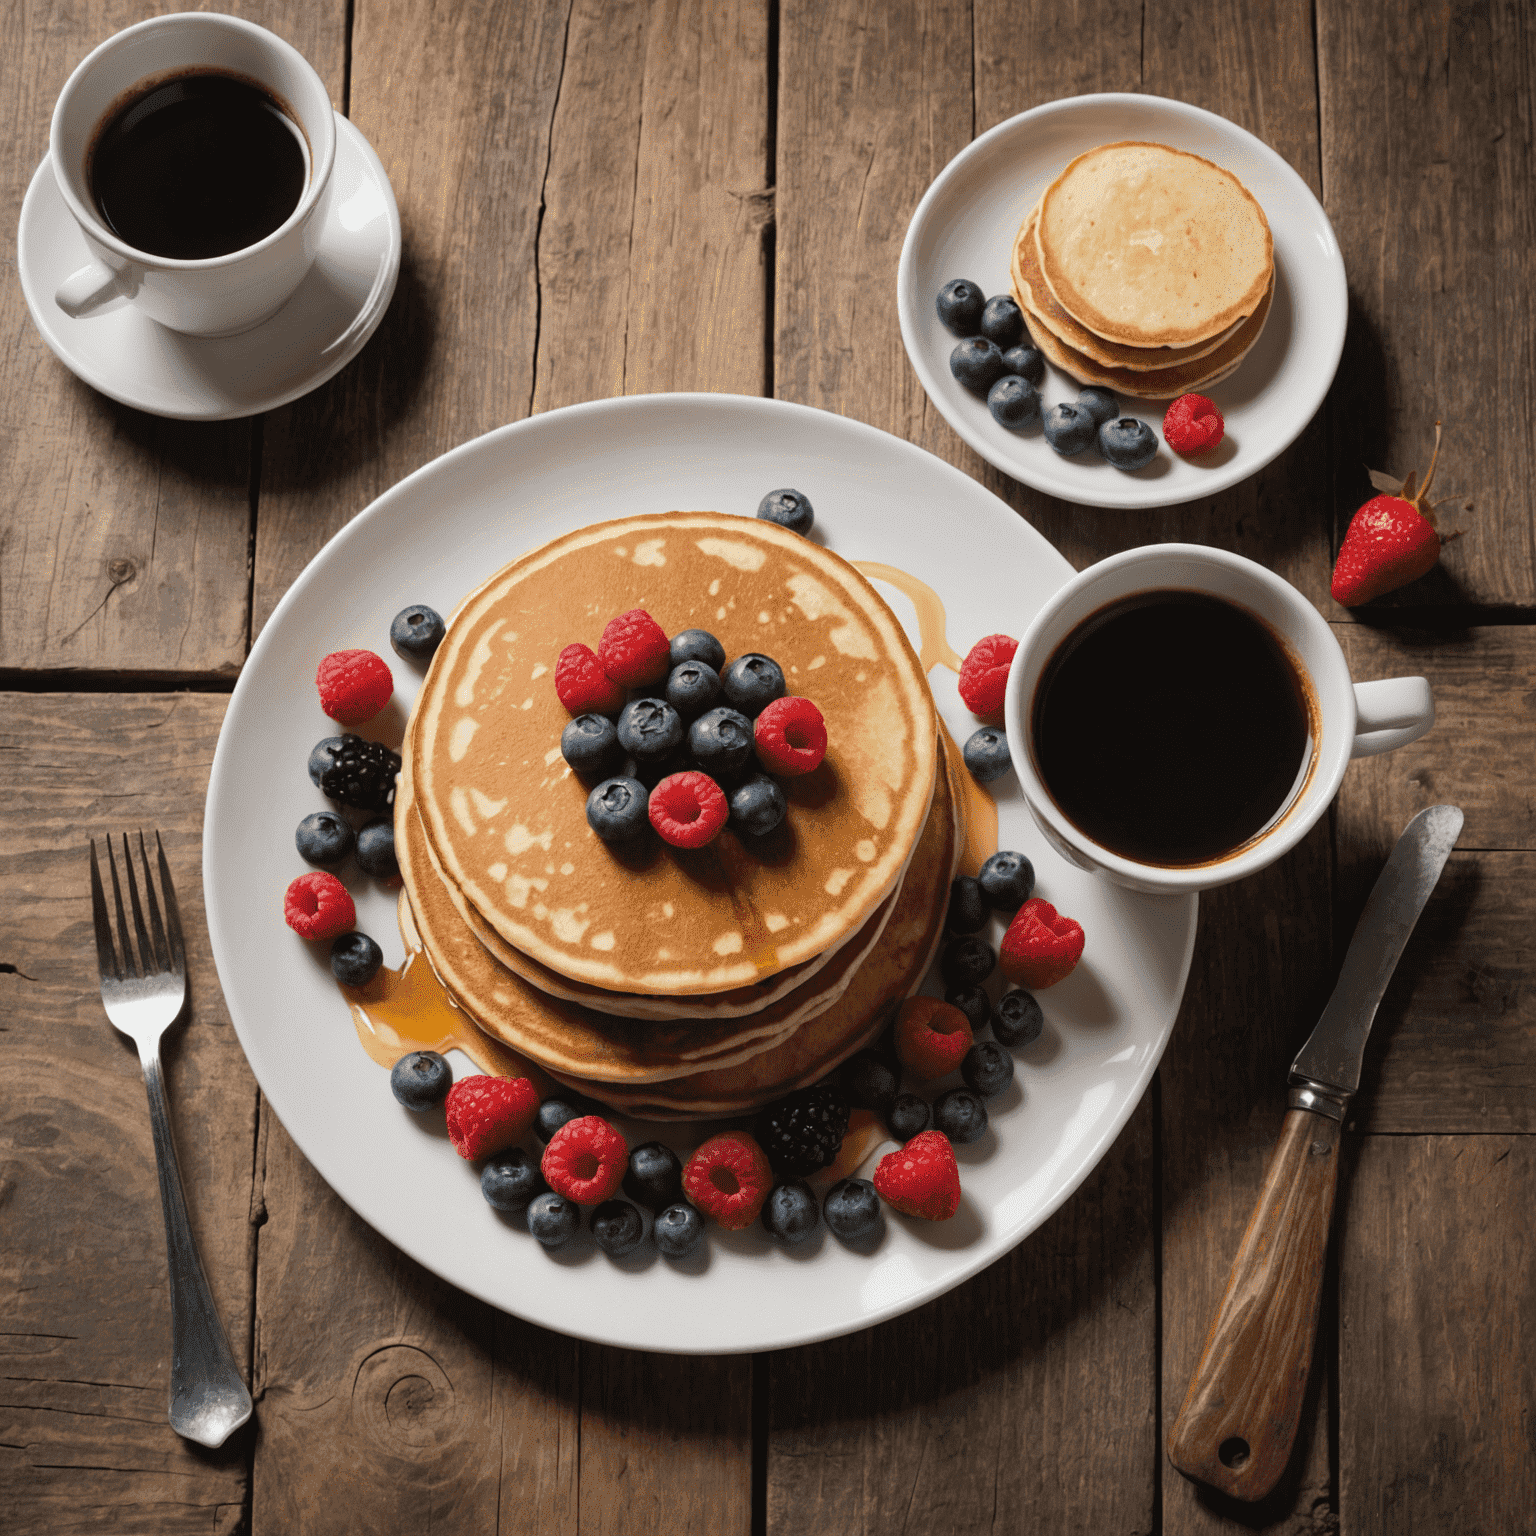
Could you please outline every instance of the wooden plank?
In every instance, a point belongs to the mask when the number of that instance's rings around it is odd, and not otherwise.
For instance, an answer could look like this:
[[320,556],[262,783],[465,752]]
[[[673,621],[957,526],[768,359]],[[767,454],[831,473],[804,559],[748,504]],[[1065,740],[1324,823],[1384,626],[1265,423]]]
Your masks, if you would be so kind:
[[1372,494],[1364,466],[1401,474],[1427,465],[1437,418],[1447,433],[1437,483],[1441,491],[1473,494],[1475,509],[1447,520],[1467,535],[1446,547],[1437,570],[1382,602],[1396,605],[1531,604],[1536,601],[1536,553],[1527,486],[1536,440],[1536,405],[1528,386],[1536,327],[1536,256],[1533,252],[1536,171],[1528,125],[1536,62],[1536,30],[1521,0],[1439,10],[1321,0],[1316,9],[1325,199],[1349,272],[1352,308],[1349,338],[1333,403],[1336,539],[1357,507]]
[[[171,679],[238,671],[246,647],[252,424],[168,422],[115,403],[81,383],[56,360],[33,327],[18,283],[8,282],[0,294],[0,350],[10,384],[0,425],[0,481],[6,488],[0,511],[0,668],[108,671]],[[0,97],[9,109],[0,162],[0,217],[15,231],[26,187],[46,151],[52,105],[69,72],[97,42],[146,15],[145,6],[94,0],[66,12],[13,6],[0,74]],[[341,0],[314,7],[291,0],[258,0],[229,8],[286,36],[311,60],[339,102],[343,75],[345,7]],[[163,0],[148,10],[175,10]]]
[[1526,1136],[1435,1137],[1363,1137],[1345,1195],[1340,1283],[1340,1507],[1342,1536],[1456,1531],[1459,1536],[1497,1536],[1528,1528],[1536,1501],[1536,1460],[1531,1453],[1531,1425],[1536,1416],[1536,1353],[1530,1331],[1536,1314],[1536,1254],[1529,1217],[1536,1194],[1536,1139]]
[[249,1357],[254,1240],[250,1204],[257,1090],[225,1012],[210,953],[199,880],[202,803],[225,699],[212,695],[8,695],[0,696],[0,963],[0,1025],[10,1077],[0,1116],[0,1524],[13,1535],[96,1526],[124,1532],[233,1532],[241,1523],[251,1431],[211,1454],[180,1440],[166,1423],[171,1352],[165,1240],[145,1090],[134,1048],[111,1029],[100,1003],[89,885],[87,836],[160,828],[183,916],[192,1000],[189,1021],[164,1042],[168,1095],[192,1226],[237,1361]]

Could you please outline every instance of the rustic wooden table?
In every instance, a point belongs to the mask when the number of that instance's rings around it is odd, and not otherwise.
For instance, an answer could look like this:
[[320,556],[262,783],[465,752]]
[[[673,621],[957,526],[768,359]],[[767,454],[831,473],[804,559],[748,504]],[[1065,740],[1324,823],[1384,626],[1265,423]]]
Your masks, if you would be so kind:
[[[261,419],[185,426],[114,405],[73,378],[33,331],[13,270],[0,290],[4,358],[0,559],[0,1233],[0,1530],[21,1532],[882,1531],[1516,1533],[1535,1519],[1536,894],[1536,536],[1532,522],[1536,34],[1519,0],[1420,8],[1369,0],[1105,0],[1093,6],[978,0],[506,1],[250,0],[237,8],[295,42],[384,160],[404,219],[405,261],[391,312],[362,356],[323,389]],[[196,880],[205,781],[231,685],[275,601],[329,535],[407,472],[491,427],[579,400],[677,388],[768,394],[853,415],[923,445],[984,481],[1081,566],[1129,545],[1182,537],[1240,551],[1279,570],[1319,604],[1360,676],[1425,673],[1441,722],[1419,745],[1351,767],[1333,814],[1279,867],[1207,898],[1184,1012],[1153,1089],[1083,1189],[1035,1236],[962,1289],[911,1315],[841,1341],[760,1357],[677,1359],[578,1344],[477,1304],[402,1258],[332,1196],[264,1104],[222,1008]],[[1344,248],[1352,308],[1344,364],[1324,410],[1288,454],[1231,493],[1152,514],[1094,511],[1032,495],[969,454],[929,405],[902,352],[892,299],[899,242],[922,189],[977,132],[1052,97],[1120,89],[1183,98],[1227,115],[1276,147],[1323,200]],[[1284,1067],[1317,1015],[1371,877],[1412,812],[1441,799],[1466,808],[1465,833],[1380,1013],[1349,1135],[1318,1352],[1296,1457],[1277,1493],[1256,1509],[1206,1495],[1170,1469],[1162,1450],[1283,1112]],[[185,900],[195,1005],[169,1060],[170,1093],[194,1221],[237,1356],[248,1365],[256,1422],[209,1454],[167,1428],[168,1303],[149,1124],[136,1060],[106,1025],[97,999],[84,844],[91,832],[160,826]],[[1442,483],[1476,498],[1436,572],[1365,611],[1330,602],[1330,560],[1372,465],[1402,473],[1426,459],[1437,417],[1447,424]],[[93,43],[159,6],[6,7],[4,226],[13,230],[60,84]]]

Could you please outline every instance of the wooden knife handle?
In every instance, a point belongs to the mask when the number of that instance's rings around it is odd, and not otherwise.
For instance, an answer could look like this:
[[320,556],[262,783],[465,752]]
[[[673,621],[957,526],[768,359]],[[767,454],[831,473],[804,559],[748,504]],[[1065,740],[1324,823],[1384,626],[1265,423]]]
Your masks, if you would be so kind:
[[1336,1190],[1341,1122],[1307,1109],[1289,1110],[1201,1356],[1168,1442],[1169,1459],[1181,1472],[1243,1500],[1255,1501],[1268,1494],[1282,1475],[1292,1450],[1314,1345],[1324,1263]]

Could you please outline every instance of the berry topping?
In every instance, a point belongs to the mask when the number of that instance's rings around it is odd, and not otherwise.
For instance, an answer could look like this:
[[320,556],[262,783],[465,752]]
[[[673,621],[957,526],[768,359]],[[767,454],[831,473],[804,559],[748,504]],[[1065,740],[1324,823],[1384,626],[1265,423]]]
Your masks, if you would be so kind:
[[940,957],[940,973],[947,987],[958,988],[981,985],[990,976],[997,962],[991,946],[976,934],[951,937],[946,943]]
[[920,995],[905,1000],[898,1011],[896,1026],[896,1050],[902,1065],[924,1081],[940,1078],[956,1068],[973,1042],[973,1032],[965,1015],[957,1007],[930,996]]
[[779,698],[765,706],[754,723],[754,740],[758,758],[769,771],[786,776],[798,776],[812,772],[819,766],[826,752],[827,740],[826,725],[819,710],[810,699],[792,696]]
[[1011,757],[1005,733],[1000,727],[983,726],[967,740],[962,750],[963,760],[974,778],[981,783],[991,782],[1006,773],[1012,766]]
[[763,1225],[770,1235],[787,1244],[798,1243],[808,1237],[818,1224],[820,1213],[816,1197],[804,1182],[798,1179],[776,1185],[771,1191],[761,1213]]
[[319,811],[302,818],[296,830],[295,841],[297,851],[308,863],[324,869],[336,869],[352,852],[356,843],[356,834],[349,823],[333,811]]
[[560,740],[561,754],[574,773],[590,779],[604,777],[619,767],[625,755],[613,720],[602,714],[589,712],[575,716],[563,729]]
[[958,688],[962,700],[973,713],[984,717],[998,715],[1002,709],[1009,670],[1018,647],[1018,640],[1006,635],[994,634],[982,638],[969,650],[960,670]]
[[660,1142],[648,1142],[630,1151],[628,1169],[623,1180],[623,1190],[632,1200],[653,1210],[660,1210],[682,1199],[682,1165],[674,1152]]
[[999,850],[984,861],[978,873],[977,882],[982,893],[992,908],[1004,911],[1016,911],[1032,894],[1035,882],[1035,872],[1031,861],[1021,853],[1009,850]]
[[381,880],[391,880],[399,876],[399,867],[395,851],[393,821],[389,818],[375,818],[358,830],[356,837],[356,857],[359,868],[370,877]]
[[1006,349],[1003,353],[1005,375],[1017,376],[1038,387],[1043,380],[1045,367],[1044,357],[1033,345],[1026,341]]
[[563,648],[557,659],[555,670],[555,689],[562,705],[573,715],[589,713],[615,716],[625,703],[625,689],[605,673],[597,656],[587,645],[574,643]]
[[288,886],[284,899],[284,917],[290,927],[305,940],[328,940],[350,930],[357,920],[352,896],[333,874],[315,871],[298,876]]
[[907,1215],[932,1220],[944,1220],[954,1215],[959,1205],[961,1194],[958,1169],[950,1142],[938,1131],[930,1130],[920,1134],[900,1149],[885,1156],[876,1168],[873,1183],[880,1196],[895,1209]]
[[648,824],[648,791],[637,779],[630,777],[613,777],[596,786],[587,797],[586,815],[590,827],[601,840],[612,843],[624,842],[640,834]]
[[1097,424],[1085,405],[1062,402],[1051,407],[1043,416],[1044,434],[1049,445],[1061,456],[1074,456],[1086,450],[1096,437]]
[[368,650],[347,650],[330,654],[321,661],[315,676],[322,708],[327,715],[344,724],[358,724],[373,718],[388,704],[393,693],[393,680],[389,667],[379,656]]
[[893,1137],[903,1144],[931,1127],[932,1115],[929,1103],[917,1094],[903,1091],[894,1098],[886,1115],[887,1124]]
[[971,877],[962,875],[955,878],[951,886],[950,900],[946,916],[946,929],[953,933],[975,933],[985,925],[990,915],[990,906],[978,881]]
[[984,988],[979,983],[954,987],[946,990],[944,1001],[958,1008],[966,1017],[974,1031],[984,1028],[990,1020],[992,1005]]
[[638,698],[624,705],[619,715],[616,730],[618,742],[623,751],[640,763],[660,762],[678,751],[684,740],[684,725],[679,712],[663,699],[648,696]]
[[743,1230],[755,1220],[773,1184],[769,1162],[755,1140],[744,1131],[727,1131],[708,1138],[689,1158],[683,1173],[683,1186],[690,1203],[728,1230]]
[[847,1094],[833,1083],[824,1083],[790,1094],[762,1112],[754,1124],[755,1136],[775,1169],[785,1176],[800,1177],[832,1164],[848,1130],[850,1106]]
[[657,1213],[653,1228],[653,1238],[658,1251],[666,1258],[673,1259],[685,1258],[697,1249],[703,1239],[705,1231],[704,1218],[692,1205],[680,1201]]
[[537,1109],[538,1097],[529,1079],[475,1075],[458,1080],[449,1091],[446,1102],[447,1133],[455,1151],[465,1160],[478,1161],[504,1150],[521,1140],[530,1128]]
[[613,1257],[622,1257],[635,1249],[644,1237],[644,1223],[639,1211],[627,1201],[610,1199],[597,1206],[591,1217],[591,1228],[598,1247]]
[[810,500],[801,492],[788,487],[768,493],[762,500],[756,512],[757,519],[769,521],[801,535],[809,534],[814,521],[814,512]]
[[823,1205],[823,1215],[828,1227],[836,1237],[845,1242],[859,1242],[873,1237],[882,1224],[879,1200],[874,1185],[865,1179],[847,1178],[836,1183],[828,1192]]
[[1044,988],[1063,980],[1076,966],[1084,948],[1084,931],[1075,920],[1059,915],[1051,904],[1037,897],[1025,902],[1014,918],[1001,942],[1001,965],[1010,982],[1032,988]]
[[724,794],[717,783],[705,773],[692,770],[673,774],[661,780],[650,793],[648,805],[649,821],[663,840],[676,847],[699,848],[713,840],[727,820],[728,808]]
[[390,1080],[392,1092],[399,1103],[413,1112],[425,1112],[441,1104],[452,1084],[452,1074],[446,1059],[438,1053],[429,1051],[414,1051],[400,1058],[393,1067]]
[[686,661],[695,660],[700,661],[718,674],[725,664],[726,654],[719,640],[708,631],[696,628],[683,631],[672,637],[669,647],[669,665],[674,668]]
[[1003,376],[1004,368],[1001,351],[993,341],[977,336],[960,341],[950,355],[950,366],[952,374],[963,387],[980,396],[986,396],[993,384]]
[[414,605],[400,611],[392,621],[389,634],[392,647],[402,658],[423,662],[429,662],[445,635],[444,621],[436,611],[424,605]]
[[1010,295],[1000,294],[989,299],[984,307],[979,324],[980,334],[997,345],[1000,350],[1010,348],[1019,343],[1026,331],[1023,314],[1017,302]]
[[552,1190],[579,1204],[598,1204],[610,1199],[617,1192],[628,1165],[628,1151],[623,1137],[604,1119],[596,1115],[586,1115],[566,1123],[551,1138],[543,1154],[541,1170]]
[[721,677],[723,691],[728,704],[746,717],[755,718],[768,704],[784,695],[786,687],[783,671],[773,659],[759,653],[746,653],[724,670]]
[[896,1095],[899,1085],[897,1076],[890,1063],[875,1050],[865,1049],[857,1052],[842,1065],[838,1076],[851,1102],[855,1107],[883,1114]]
[[401,758],[381,743],[366,741],[350,733],[338,738],[329,738],[317,744],[310,755],[310,773],[327,798],[336,803],[374,812],[383,812],[392,809]]
[[961,1063],[961,1075],[968,1088],[983,1099],[994,1097],[1008,1087],[1014,1077],[1014,1063],[1011,1055],[999,1042],[983,1040],[974,1044]]
[[578,1205],[553,1191],[547,1191],[536,1196],[527,1207],[527,1223],[530,1234],[545,1248],[559,1247],[576,1234],[580,1227],[580,1211]]
[[1096,425],[1101,426],[1119,414],[1119,402],[1112,392],[1099,387],[1090,386],[1081,389],[1076,404],[1089,413]]
[[1037,1000],[1027,991],[1017,988],[1004,993],[993,1008],[991,1022],[992,1032],[997,1041],[1008,1047],[1028,1045],[1039,1037],[1043,1029],[1043,1012]]
[[699,767],[718,779],[732,775],[744,765],[751,754],[753,742],[753,725],[746,715],[732,708],[718,707],[708,711],[689,727],[687,735],[687,750]]
[[1005,374],[991,386],[987,396],[988,407],[993,419],[1009,430],[1019,431],[1040,417],[1040,400],[1036,388],[1021,376]]
[[721,693],[721,686],[718,671],[697,659],[685,661],[674,666],[668,675],[665,687],[666,702],[686,721],[691,721],[715,705]]
[[936,1100],[932,1110],[934,1128],[955,1145],[967,1144],[980,1138],[988,1128],[989,1117],[982,1099],[969,1089],[959,1088],[944,1093]]
[[735,788],[729,796],[729,817],[733,831],[753,837],[763,837],[775,830],[787,814],[788,802],[784,791],[776,781],[763,775],[757,775]]
[[1166,409],[1163,425],[1163,435],[1170,448],[1182,455],[1190,456],[1202,453],[1218,445],[1224,436],[1224,421],[1220,411],[1208,397],[1194,393],[1177,396]]
[[604,672],[615,682],[630,689],[663,681],[670,667],[670,648],[668,638],[653,618],[644,609],[635,609],[608,621],[600,638],[597,655]]
[[500,1211],[511,1212],[524,1210],[534,1198],[548,1189],[540,1171],[538,1161],[522,1147],[514,1146],[494,1156],[485,1163],[481,1171],[481,1188],[483,1196],[492,1207]]
[[936,308],[939,319],[953,334],[964,337],[978,334],[986,301],[982,289],[976,284],[964,279],[955,279],[946,284],[937,297]]
[[1098,428],[1098,442],[1101,453],[1109,464],[1124,471],[1134,471],[1143,468],[1155,458],[1157,451],[1157,436],[1148,425],[1137,418],[1126,416],[1105,421]]
[[330,968],[336,981],[342,985],[356,988],[366,986],[374,977],[382,966],[383,958],[381,949],[371,937],[357,930],[339,935],[333,940],[329,956]]

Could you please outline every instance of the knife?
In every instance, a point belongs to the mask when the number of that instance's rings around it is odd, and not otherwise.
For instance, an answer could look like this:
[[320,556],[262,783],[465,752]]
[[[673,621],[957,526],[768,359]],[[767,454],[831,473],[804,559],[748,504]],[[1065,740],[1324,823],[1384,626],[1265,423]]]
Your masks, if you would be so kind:
[[1398,840],[1362,911],[1336,986],[1318,1023],[1290,1067],[1287,1115],[1201,1356],[1169,1438],[1168,1455],[1178,1471],[1245,1501],[1261,1500],[1275,1486],[1290,1458],[1314,1345],[1323,1267],[1337,1182],[1337,1154],[1344,1116],[1359,1083],[1365,1043],[1383,993],[1464,823],[1460,808],[1438,804],[1417,814]]

